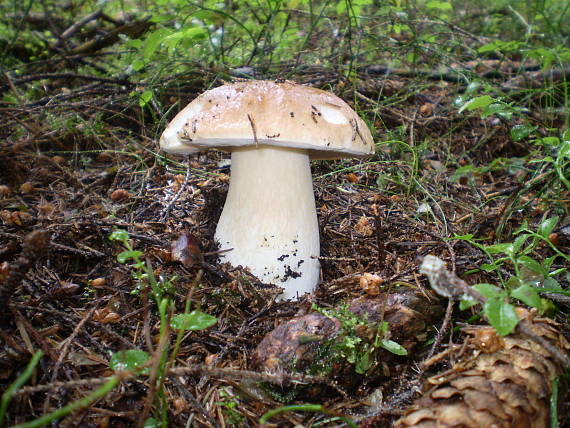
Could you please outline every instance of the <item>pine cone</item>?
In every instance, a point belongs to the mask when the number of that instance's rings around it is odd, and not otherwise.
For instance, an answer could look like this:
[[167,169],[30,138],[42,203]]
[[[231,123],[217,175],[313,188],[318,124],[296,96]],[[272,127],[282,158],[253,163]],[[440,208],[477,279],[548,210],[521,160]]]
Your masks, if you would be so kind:
[[[394,423],[396,428],[412,427],[425,428],[463,427],[468,428],[490,427],[543,428],[549,427],[549,400],[552,388],[552,381],[563,372],[563,367],[541,346],[520,334],[513,334],[506,337],[499,337],[492,327],[469,327],[466,332],[470,337],[464,357],[454,365],[451,373],[435,376],[428,380],[428,385],[433,385],[416,403],[406,416]],[[535,311],[529,311],[518,308],[519,318],[528,320],[533,333],[547,340],[566,354],[570,349],[570,344],[559,331],[559,325],[550,319],[537,317]]]

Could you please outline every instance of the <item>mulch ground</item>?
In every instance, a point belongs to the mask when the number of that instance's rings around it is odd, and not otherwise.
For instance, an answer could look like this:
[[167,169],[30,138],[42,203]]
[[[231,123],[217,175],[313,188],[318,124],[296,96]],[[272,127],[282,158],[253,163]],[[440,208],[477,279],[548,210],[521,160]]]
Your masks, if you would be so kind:
[[[366,294],[358,281],[364,272],[381,276],[386,293],[411,288],[436,305],[440,305],[417,268],[422,255],[436,254],[469,283],[494,281],[494,276],[480,272],[464,275],[487,261],[483,253],[465,242],[451,239],[455,234],[502,241],[525,220],[533,227],[566,201],[553,201],[545,188],[552,177],[543,177],[529,165],[519,168],[506,160],[526,156],[533,148],[527,141],[512,143],[509,126],[494,116],[483,119],[471,114],[458,114],[452,100],[466,88],[459,82],[411,75],[382,75],[369,68],[360,69],[356,85],[330,70],[314,67],[298,72],[289,79],[333,91],[357,108],[376,131],[377,155],[365,160],[321,161],[313,163],[314,188],[322,242],[322,282],[312,297],[295,302],[273,302],[276,288],[253,279],[247,272],[217,263],[213,235],[229,184],[228,154],[212,152],[178,160],[158,153],[158,137],[168,119],[201,91],[222,81],[215,71],[204,68],[161,82],[158,101],[142,109],[129,94],[135,88],[130,82],[93,80],[72,74],[27,76],[28,80],[6,82],[3,91],[21,94],[36,84],[35,101],[20,98],[17,105],[2,104],[0,120],[0,263],[1,310],[0,383],[3,387],[14,381],[37,349],[45,354],[27,385],[53,385],[48,390],[17,394],[8,410],[9,425],[31,420],[83,396],[97,385],[96,379],[113,374],[108,364],[111,354],[124,349],[147,349],[157,344],[159,327],[156,308],[138,288],[131,268],[115,259],[122,247],[108,238],[115,229],[127,229],[134,249],[141,250],[159,278],[171,278],[178,311],[182,311],[189,289],[193,306],[219,318],[216,326],[184,335],[175,366],[206,365],[221,369],[252,370],[251,355],[263,338],[281,323],[310,311],[312,303],[327,309]],[[184,426],[190,418],[197,426],[223,426],[239,420],[245,426],[258,426],[258,416],[283,404],[267,394],[258,394],[252,384],[233,372],[219,371],[168,377],[165,386],[171,426]],[[388,420],[408,403],[420,381],[414,368],[430,350],[430,341],[443,320],[442,314],[430,324],[410,355],[395,358],[382,375],[347,383],[337,375],[337,388],[325,388],[297,397],[298,402],[317,402],[348,415],[384,415]],[[134,426],[144,409],[148,392],[147,377],[128,380],[94,404],[63,419],[60,426]],[[184,232],[196,238],[205,262],[184,265],[171,259],[171,244]],[[322,414],[291,412],[272,419],[279,426],[309,425],[325,418]],[[453,173],[463,165],[483,166],[502,158],[505,164],[457,176]],[[264,77],[277,78],[286,70],[275,69]],[[464,320],[469,314],[455,313],[453,320]],[[505,72],[500,78],[508,84],[512,76]],[[461,340],[456,331],[447,340]],[[547,124],[534,120],[541,131]],[[371,404],[372,396],[384,398]],[[444,370],[446,360],[436,367]]]

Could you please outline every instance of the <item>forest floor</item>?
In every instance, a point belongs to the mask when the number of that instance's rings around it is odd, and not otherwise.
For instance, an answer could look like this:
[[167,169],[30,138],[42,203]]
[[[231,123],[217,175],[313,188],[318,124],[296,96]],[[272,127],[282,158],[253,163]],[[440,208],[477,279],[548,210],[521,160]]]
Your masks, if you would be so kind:
[[[557,174],[523,161],[537,148],[527,137],[515,142],[510,131],[514,122],[457,109],[455,101],[467,88],[453,73],[387,70],[376,66],[360,67],[353,79],[321,66],[308,66],[293,72],[284,64],[263,72],[262,79],[282,78],[332,91],[356,108],[376,132],[377,153],[369,159],[313,162],[312,169],[321,240],[322,281],[313,295],[294,301],[274,302],[278,288],[258,281],[242,269],[218,264],[213,236],[229,184],[228,154],[213,151],[179,159],[159,152],[158,135],[175,113],[204,90],[232,77],[201,65],[162,82],[161,102],[141,108],[129,95],[136,85],[127,81],[89,77],[71,71],[57,71],[56,63],[12,79],[5,74],[1,91],[12,94],[18,103],[0,105],[0,234],[1,290],[0,383],[7,385],[15,380],[38,349],[45,355],[25,386],[48,385],[43,389],[18,391],[10,403],[7,419],[9,426],[37,418],[89,394],[113,373],[108,360],[118,351],[140,349],[152,354],[166,339],[174,344],[177,332],[164,332],[156,306],[136,268],[117,260],[125,245],[108,239],[114,230],[127,230],[131,247],[140,252],[180,314],[186,302],[218,320],[211,328],[185,332],[171,367],[188,371],[166,373],[156,405],[151,374],[126,377],[114,390],[61,419],[58,426],[131,427],[163,405],[167,410],[170,426],[258,426],[261,414],[288,404],[322,404],[321,412],[283,411],[269,421],[276,426],[334,426],[344,414],[363,426],[386,426],[411,404],[427,375],[452,368],[453,355],[420,367],[427,357],[465,341],[458,328],[438,338],[447,304],[433,293],[418,267],[423,256],[433,254],[447,262],[447,267],[468,283],[497,283],[497,273],[480,269],[490,258],[466,237],[472,236],[484,243],[511,242],[520,225],[536,231],[544,220],[558,214],[562,226],[569,207],[568,191],[548,193]],[[390,337],[408,349],[408,356],[373,350],[374,362],[357,370],[353,360],[335,361],[323,384],[291,386],[288,374],[277,371],[256,379],[267,358],[257,347],[278,325],[319,310],[342,310],[341,303],[376,297],[361,279],[365,273],[380,276],[380,294],[398,296],[385,305],[383,314],[411,313],[405,322],[394,320]],[[533,64],[481,60],[468,66],[505,90],[534,84],[543,77]],[[537,107],[525,115],[540,136],[564,119]],[[197,242],[185,264],[172,259],[171,247],[184,234]],[[479,312],[455,310],[447,319],[457,326]],[[547,244],[532,250],[538,260],[555,253]],[[566,252],[564,228],[558,228],[557,245]],[[513,266],[503,263],[498,274],[511,277]],[[567,303],[561,298],[558,320],[563,322]],[[308,365],[322,357],[313,348]],[[23,97],[32,84],[37,98]],[[541,106],[539,93],[530,103]],[[160,106],[176,106],[165,113]],[[552,269],[564,267],[557,261]]]

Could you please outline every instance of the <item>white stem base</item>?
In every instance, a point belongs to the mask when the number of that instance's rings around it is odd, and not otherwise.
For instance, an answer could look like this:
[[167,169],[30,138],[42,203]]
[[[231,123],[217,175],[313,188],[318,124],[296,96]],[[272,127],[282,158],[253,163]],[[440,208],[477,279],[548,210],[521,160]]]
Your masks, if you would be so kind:
[[304,150],[264,147],[235,150],[232,154],[230,186],[225,204],[217,226],[215,237],[222,249],[234,248],[221,256],[221,261],[246,267],[263,282],[277,284],[285,289],[280,299],[291,299],[313,291],[318,282],[320,271],[318,257],[320,253],[319,233],[308,153]]

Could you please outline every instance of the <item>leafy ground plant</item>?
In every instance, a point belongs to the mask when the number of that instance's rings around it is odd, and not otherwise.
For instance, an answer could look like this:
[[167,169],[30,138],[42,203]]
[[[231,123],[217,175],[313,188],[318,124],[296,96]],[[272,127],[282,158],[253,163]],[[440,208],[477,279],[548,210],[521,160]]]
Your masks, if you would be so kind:
[[[210,327],[217,322],[216,318],[197,310],[190,311],[190,299],[187,299],[184,313],[174,314],[175,308],[172,298],[167,295],[173,283],[169,280],[163,280],[157,281],[149,262],[142,260],[143,252],[133,249],[127,230],[116,230],[109,236],[110,240],[120,242],[126,249],[117,255],[117,261],[121,263],[134,262],[128,266],[132,269],[132,275],[138,282],[137,291],[149,286],[159,312],[160,320],[160,335],[159,346],[154,352],[155,361],[153,365],[151,377],[156,384],[156,392],[158,400],[158,418],[148,418],[144,426],[167,426],[167,407],[165,393],[163,385],[167,370],[175,360],[184,332],[189,331],[202,330]],[[111,359],[110,365],[115,371],[138,370],[146,364],[151,358],[147,352],[140,350],[128,350],[114,354]],[[177,330],[177,337],[172,350],[170,350],[169,335],[170,328]]]
[[[530,230],[525,222],[515,232],[516,239],[510,243],[484,245],[476,241],[472,235],[456,236],[455,239],[463,240],[478,248],[485,253],[490,262],[481,265],[480,269],[486,272],[495,272],[502,283],[502,288],[486,283],[475,284],[473,287],[487,299],[482,311],[501,335],[509,334],[516,326],[518,321],[514,308],[508,301],[509,297],[517,299],[529,306],[533,307],[544,313],[553,308],[551,302],[540,297],[540,292],[565,293],[556,278],[567,271],[567,267],[561,267],[553,270],[552,266],[558,258],[567,263],[570,261],[567,255],[560,251],[551,241],[551,235],[559,220],[557,216],[544,219],[536,231]],[[545,259],[540,262],[530,256],[545,245],[553,249],[554,255]],[[514,275],[507,278],[504,277],[502,271],[505,264],[509,264],[514,270]],[[477,303],[474,299],[466,299],[461,302],[461,309],[466,309]]]
[[363,339],[358,331],[364,329],[374,328],[368,321],[349,311],[347,307],[341,307],[337,309],[326,309],[313,305],[313,310],[330,318],[337,319],[340,323],[341,328],[339,332],[335,337],[330,339],[324,347],[328,348],[331,355],[323,356],[331,365],[338,361],[345,361],[355,366],[356,373],[364,374],[373,367],[375,359],[375,355],[378,349],[384,349],[397,355],[407,355],[407,350],[398,343],[388,339],[389,333],[389,327],[387,322],[383,321],[379,323],[375,328],[376,331],[371,342]]
[[[217,322],[216,318],[197,310],[189,311],[189,299],[186,303],[185,312],[174,315],[174,309],[173,301],[168,297],[167,292],[171,286],[171,282],[157,281],[149,265],[142,260],[143,252],[134,249],[130,243],[128,232],[124,230],[116,230],[109,236],[110,240],[120,242],[126,249],[117,255],[117,260],[121,263],[133,262],[129,266],[132,270],[132,275],[139,283],[137,287],[139,291],[147,287],[152,287],[152,294],[160,314],[161,324],[159,345],[152,355],[142,350],[132,350],[120,351],[113,354],[109,362],[109,367],[118,374],[109,378],[103,385],[88,395],[38,419],[18,425],[17,428],[30,428],[44,426],[82,407],[88,406],[96,400],[104,397],[124,379],[136,377],[140,375],[147,375],[156,385],[155,389],[157,398],[157,417],[145,417],[144,427],[168,427],[163,386],[164,379],[176,356],[184,332],[207,329]],[[13,395],[29,378],[43,354],[39,352],[34,355],[27,368],[2,396],[0,407],[0,425],[3,426],[6,410]],[[169,338],[170,328],[174,329],[177,333],[175,345],[170,349]]]

